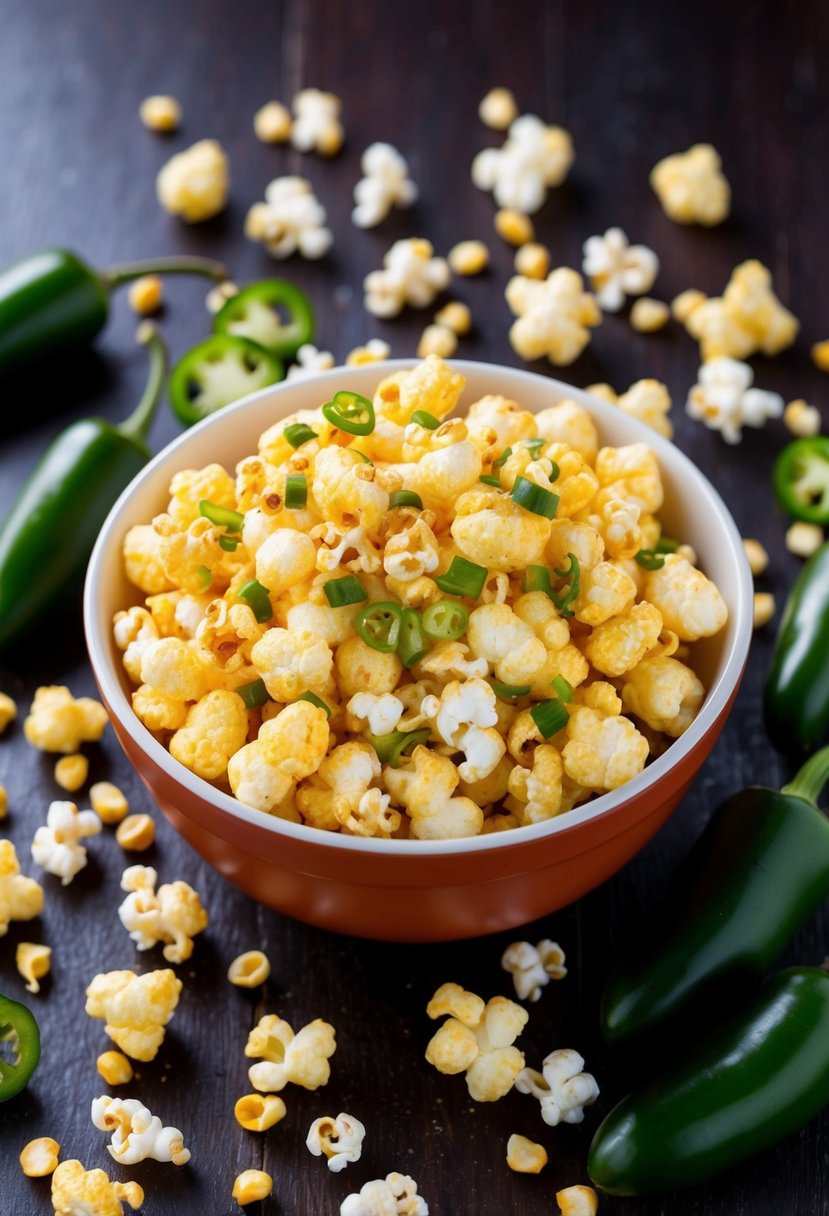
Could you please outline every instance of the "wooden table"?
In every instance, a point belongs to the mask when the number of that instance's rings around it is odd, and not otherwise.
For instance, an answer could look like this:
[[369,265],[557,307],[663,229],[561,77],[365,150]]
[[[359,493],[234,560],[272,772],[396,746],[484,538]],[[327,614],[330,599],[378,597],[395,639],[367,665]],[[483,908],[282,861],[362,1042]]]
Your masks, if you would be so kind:
[[[614,224],[657,250],[663,262],[656,294],[665,299],[692,285],[716,294],[737,262],[754,255],[770,266],[779,293],[804,321],[796,349],[756,365],[759,385],[824,404],[827,381],[809,363],[808,344],[826,335],[827,88],[818,75],[829,51],[829,22],[817,5],[740,7],[705,2],[688,7],[584,3],[332,3],[223,4],[218,0],[113,4],[111,0],[41,0],[35,5],[4,4],[0,48],[0,264],[49,243],[74,247],[100,266],[154,253],[197,251],[226,257],[241,282],[284,270],[310,291],[318,314],[320,345],[339,357],[372,335],[389,339],[395,355],[411,355],[427,315],[380,323],[362,310],[360,283],[397,237],[423,233],[444,253],[458,238],[482,237],[493,251],[490,272],[457,288],[474,312],[476,332],[458,351],[465,357],[513,363],[503,286],[512,269],[512,252],[493,234],[493,201],[470,185],[471,156],[496,138],[477,121],[477,101],[494,84],[512,85],[523,109],[568,126],[578,154],[572,174],[536,218],[556,264],[578,266],[583,239]],[[624,1070],[611,1065],[595,1027],[604,966],[640,908],[654,900],[720,797],[751,781],[779,784],[788,775],[763,736],[759,698],[772,632],[757,636],[740,698],[714,754],[671,824],[624,872],[582,902],[525,930],[460,946],[406,947],[373,944],[312,930],[258,907],[208,869],[158,816],[158,842],[147,858],[165,879],[186,878],[202,894],[211,922],[181,973],[185,991],[163,1049],[129,1090],[185,1133],[194,1157],[186,1169],[149,1163],[113,1174],[139,1178],[155,1216],[230,1213],[232,1178],[245,1167],[265,1167],[276,1181],[266,1212],[295,1216],[335,1214],[345,1193],[395,1168],[414,1174],[435,1215],[549,1214],[557,1188],[586,1181],[586,1150],[599,1119],[622,1092]],[[15,1156],[31,1136],[51,1135],[89,1167],[110,1165],[103,1136],[90,1125],[89,1101],[105,1089],[93,1062],[108,1040],[83,1011],[85,985],[101,969],[160,966],[160,951],[138,957],[116,916],[124,857],[108,829],[91,844],[89,867],[66,889],[48,875],[42,921],[14,927],[0,946],[0,986],[14,997],[25,995],[12,958],[18,940],[43,940],[54,947],[53,974],[32,1003],[44,1032],[44,1061],[29,1091],[0,1110],[0,1213],[24,1216],[48,1210],[48,1183],[22,1178]],[[471,1103],[462,1079],[441,1077],[422,1060],[431,1029],[423,1010],[436,985],[451,979],[487,996],[511,990],[499,958],[509,940],[547,935],[563,943],[571,974],[545,991],[521,1041],[531,1065],[556,1046],[577,1046],[602,1086],[602,1098],[580,1127],[545,1128],[534,1101],[514,1093],[493,1107]],[[800,564],[783,547],[785,523],[772,505],[768,471],[786,432],[778,422],[733,448],[683,415],[683,402],[697,367],[697,348],[678,328],[639,337],[619,315],[606,318],[585,356],[562,374],[578,386],[607,380],[621,390],[643,375],[665,380],[674,396],[677,441],[722,491],[744,533],[760,536],[773,557],[764,587],[782,600]],[[0,512],[47,441],[73,418],[95,412],[123,418],[141,391],[145,358],[131,343],[135,321],[121,295],[106,335],[89,358],[31,371],[28,392],[0,397]],[[662,1200],[601,1202],[607,1213],[683,1216],[829,1212],[827,1115],[797,1137],[710,1186]],[[287,1119],[264,1137],[243,1133],[232,1117],[233,1102],[248,1089],[243,1048],[250,1024],[270,1010],[299,1026],[319,1015],[335,1024],[339,1044],[329,1087],[315,1094],[289,1088]],[[241,234],[244,214],[272,176],[306,174],[328,209],[336,245],[324,261],[276,266]],[[734,189],[733,218],[713,231],[679,228],[665,218],[646,180],[656,159],[702,139],[717,145]],[[233,186],[227,213],[192,229],[165,215],[154,198],[154,174],[170,154],[204,136],[220,138],[231,158]],[[258,143],[251,129],[253,111],[272,96],[287,100],[306,84],[330,89],[342,97],[348,145],[333,162]],[[423,195],[416,208],[364,233],[350,223],[350,198],[362,149],[374,139],[391,140],[406,156]],[[69,605],[43,638],[0,670],[0,684],[26,709],[37,684],[67,682],[76,694],[94,692],[78,622]],[[30,873],[29,841],[59,791],[52,779],[53,760],[26,745],[19,720],[0,742],[0,778],[11,794],[7,830]],[[369,1129],[362,1161],[335,1177],[303,1145],[312,1117],[345,1110],[363,1119]],[[208,330],[201,283],[171,283],[163,327],[177,356]],[[111,778],[127,792],[136,811],[153,808],[109,731],[100,746],[90,747],[91,779]],[[254,946],[269,952],[274,972],[263,994],[231,989],[224,977],[230,959]],[[141,128],[136,111],[145,94],[170,91],[183,102],[184,126],[171,138]],[[516,1176],[504,1163],[506,1138],[515,1130],[547,1144],[552,1162],[538,1179]],[[787,960],[820,962],[828,949],[825,909],[794,941]],[[165,408],[153,429],[156,449],[178,432]]]

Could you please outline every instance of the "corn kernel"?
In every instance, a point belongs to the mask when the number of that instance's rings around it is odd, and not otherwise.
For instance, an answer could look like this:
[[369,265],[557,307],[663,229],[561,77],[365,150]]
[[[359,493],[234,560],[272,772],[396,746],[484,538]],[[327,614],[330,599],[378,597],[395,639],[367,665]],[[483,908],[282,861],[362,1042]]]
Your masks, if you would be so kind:
[[267,1130],[286,1116],[286,1107],[282,1098],[274,1094],[261,1094],[257,1093],[243,1096],[235,1103],[234,1114],[237,1121],[246,1130],[259,1132]]
[[473,276],[482,272],[487,266],[489,262],[489,252],[486,245],[481,240],[466,240],[455,244],[446,256],[451,269],[455,274],[463,276]]
[[507,129],[518,115],[518,107],[512,91],[504,87],[495,87],[489,91],[479,104],[478,113],[481,120],[486,126],[494,130],[503,131]]
[[28,1177],[45,1177],[53,1173],[58,1164],[60,1149],[59,1143],[50,1137],[41,1137],[28,1142],[19,1154],[19,1161],[24,1175]]
[[762,575],[768,567],[769,561],[768,553],[760,542],[753,538],[743,538],[743,545],[752,575],[757,576]]
[[391,346],[382,339],[375,338],[369,340],[365,345],[356,347],[349,352],[344,363],[349,366],[361,366],[374,364],[388,359],[391,353]]
[[661,301],[646,297],[641,297],[634,302],[630,315],[630,321],[632,328],[641,333],[649,333],[656,332],[666,325],[670,317],[670,310],[667,304]]
[[755,593],[754,598],[753,621],[755,630],[762,628],[770,622],[774,615],[776,608],[774,596],[770,593]]
[[818,342],[812,345],[811,350],[811,355],[813,362],[818,369],[829,373],[829,339]]
[[60,757],[55,766],[54,777],[57,784],[63,789],[69,792],[74,792],[78,790],[85,784],[88,775],[89,763],[86,757],[79,753]]
[[272,1177],[264,1171],[252,1169],[242,1172],[235,1180],[232,1192],[233,1197],[241,1206],[245,1206],[256,1201],[265,1199],[272,1193],[273,1187]]
[[139,110],[140,119],[146,128],[158,132],[171,132],[177,129],[181,121],[181,108],[177,100],[171,96],[161,95],[153,95],[144,99],[141,104]]
[[538,1174],[548,1162],[548,1154],[542,1145],[532,1141],[525,1137],[514,1133],[509,1138],[507,1146],[507,1164],[513,1171],[521,1173]]
[[425,328],[418,343],[417,352],[418,357],[424,358],[430,355],[437,355],[443,358],[450,358],[457,348],[457,335],[452,329],[440,324],[431,324]]
[[675,320],[684,325],[694,310],[707,299],[706,294],[698,289],[687,289],[676,296],[671,304],[671,311]]
[[6,693],[0,692],[0,735],[17,716],[17,706],[15,701]]
[[107,824],[120,823],[128,813],[128,802],[124,794],[111,782],[97,782],[90,787],[90,803],[92,808],[103,822]]
[[275,101],[269,101],[254,114],[253,124],[255,133],[260,141],[267,143],[280,143],[289,140],[292,127],[292,120],[290,112],[283,104]]
[[238,294],[239,290],[238,286],[230,280],[226,280],[212,288],[208,293],[205,300],[206,310],[212,314],[218,313],[227,301],[227,300]]
[[229,981],[239,987],[253,988],[265,982],[271,973],[271,965],[266,955],[261,951],[255,950],[244,953],[236,958],[231,964],[227,973]]
[[821,429],[821,416],[819,410],[814,406],[810,405],[803,399],[796,399],[786,405],[783,415],[784,424],[792,435],[799,437],[807,437],[817,435]]
[[161,279],[156,275],[147,275],[135,280],[130,287],[128,295],[128,302],[133,311],[140,316],[149,316],[158,312],[163,304],[163,287]]
[[531,241],[520,246],[515,254],[514,265],[516,273],[531,279],[541,280],[547,277],[551,263],[551,257],[547,248],[539,243]]
[[129,1083],[133,1079],[134,1073],[130,1060],[121,1052],[112,1050],[104,1052],[97,1057],[96,1064],[97,1070],[108,1086],[115,1086]]
[[36,995],[40,990],[39,980],[50,972],[52,948],[44,945],[26,942],[21,942],[17,944],[15,960],[18,972],[26,982],[26,990]]
[[4,786],[0,783],[0,821],[6,818],[8,814],[8,795]]
[[155,824],[150,815],[141,813],[129,815],[118,825],[115,835],[117,843],[126,851],[143,851],[147,849],[155,842]]
[[535,235],[533,222],[528,216],[514,209],[505,208],[496,212],[494,219],[495,229],[499,236],[508,243],[517,247],[533,241]]
[[598,1197],[596,1193],[591,1187],[579,1185],[566,1188],[557,1192],[555,1197],[561,1216],[596,1216],[598,1209]]
[[465,303],[458,301],[450,301],[437,312],[434,319],[437,324],[449,328],[457,334],[462,335],[469,333],[472,327],[472,317],[470,309]]
[[823,529],[818,525],[805,522],[795,522],[787,530],[785,540],[787,550],[793,554],[805,558],[812,556],[823,543],[824,539]]

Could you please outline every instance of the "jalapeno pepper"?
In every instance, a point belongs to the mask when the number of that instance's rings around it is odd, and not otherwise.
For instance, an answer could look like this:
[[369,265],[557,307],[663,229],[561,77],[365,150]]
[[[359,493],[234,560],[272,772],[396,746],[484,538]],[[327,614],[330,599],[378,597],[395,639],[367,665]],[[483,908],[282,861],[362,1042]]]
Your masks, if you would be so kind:
[[40,1035],[38,1025],[32,1013],[25,1005],[0,994],[0,1102],[4,1102],[17,1094],[27,1085],[39,1063],[41,1052]]
[[829,728],[829,544],[824,544],[804,565],[791,591],[779,626],[764,693],[764,711],[766,730],[774,746],[782,752],[802,751],[819,742]]
[[217,261],[196,257],[172,257],[114,267],[99,273],[72,252],[57,248],[48,248],[17,261],[0,273],[0,375],[55,352],[87,344],[103,329],[109,314],[109,297],[111,290],[120,284],[149,273],[195,273],[219,280],[227,277],[227,269]]
[[762,977],[797,929],[829,892],[829,822],[816,805],[816,799],[829,776],[829,747],[812,757],[789,785],[778,791],[755,786],[736,794],[717,810],[676,876],[666,905],[649,913],[646,929],[631,936],[631,947],[617,962],[606,987],[602,1008],[602,1027],[607,1040],[616,1044],[646,1034],[694,1001],[700,1005],[718,987],[718,1005],[729,988],[738,989]]
[[652,1084],[627,1096],[612,1110],[597,1131],[589,1152],[588,1171],[594,1183],[612,1195],[636,1195],[669,1191],[708,1179],[764,1150],[807,1124],[829,1100],[829,975],[816,968],[793,968],[776,975],[746,1009],[696,1045],[678,1044],[679,1063]]
[[171,374],[168,389],[172,410],[185,426],[193,425],[216,411],[250,393],[284,379],[283,365],[276,355],[248,339],[224,334],[215,334],[193,348],[178,361]]
[[371,433],[375,426],[375,411],[371,401],[357,393],[347,390],[341,390],[334,394],[333,400],[322,405],[322,411],[325,417],[341,430],[353,435],[365,436]]
[[[229,299],[214,318],[213,327],[215,333],[233,335],[251,340],[283,359],[291,359],[302,345],[313,341],[315,329],[313,310],[308,297],[296,286],[282,279],[273,278],[251,284]],[[283,320],[282,313],[287,314],[287,320]]]
[[811,436],[794,440],[783,447],[776,460],[773,472],[773,485],[778,502],[782,509],[795,519],[821,525],[829,524],[829,436]]
[[154,325],[144,322],[137,335],[150,351],[150,369],[144,393],[132,416],[117,427],[102,419],[87,419],[76,422],[54,440],[37,465],[0,530],[0,647],[7,647],[57,605],[64,603],[74,584],[80,581],[101,527],[117,497],[151,457],[145,439],[159,399],[166,367],[166,349]]

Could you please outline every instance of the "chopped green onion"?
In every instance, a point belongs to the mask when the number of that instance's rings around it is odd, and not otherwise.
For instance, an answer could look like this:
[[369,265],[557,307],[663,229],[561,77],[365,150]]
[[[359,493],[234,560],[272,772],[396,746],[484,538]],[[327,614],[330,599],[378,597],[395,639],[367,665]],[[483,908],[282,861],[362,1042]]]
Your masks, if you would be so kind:
[[212,572],[204,565],[197,566],[196,572],[201,588],[206,590],[212,584],[213,578]]
[[522,591],[526,593],[537,591],[542,591],[552,598],[552,587],[550,573],[547,567],[539,565],[530,565],[523,574],[521,584]]
[[562,675],[558,675],[550,682],[559,699],[563,702],[568,702],[572,701],[574,694],[574,690],[571,684]]
[[665,563],[665,556],[652,549],[641,549],[633,556],[638,565],[647,571],[655,571],[663,568]]
[[428,653],[429,647],[427,642],[423,635],[422,626],[420,615],[416,610],[409,608],[403,608],[401,615],[400,629],[398,643],[398,653],[403,664],[406,668],[410,668]]
[[555,516],[559,501],[559,496],[527,479],[522,476],[517,476],[511,494],[512,499],[516,504],[533,513],[545,518],[551,519]]
[[497,697],[505,701],[511,701],[529,694],[531,690],[531,685],[512,685],[504,683],[494,678],[490,678],[489,682]]
[[228,552],[233,552],[237,549],[239,542],[239,538],[226,534],[222,534],[219,538],[219,544],[221,549]]
[[265,705],[271,698],[262,679],[256,680],[239,686],[234,690],[241,697],[247,709],[254,709]]
[[287,442],[295,449],[314,438],[316,438],[318,433],[314,431],[311,427],[304,424],[297,423],[287,426],[284,430],[283,435]]
[[477,598],[481,593],[486,582],[488,572],[486,568],[459,556],[454,556],[447,572],[436,577],[435,581],[438,587],[447,594],[471,598]]
[[364,588],[358,579],[351,574],[344,577],[328,581],[323,585],[323,589],[330,606],[336,608],[365,601],[368,597]]
[[202,498],[199,502],[199,513],[216,526],[222,526],[231,532],[241,532],[244,521],[244,515],[237,511]]
[[423,410],[417,410],[412,413],[410,421],[415,423],[426,429],[433,430],[437,428],[440,424],[440,420],[430,413]]
[[539,703],[530,710],[530,715],[544,738],[550,738],[565,726],[569,719],[569,712],[559,699],[551,699]]
[[552,458],[546,457],[545,459],[549,460],[551,467],[551,471],[549,477],[551,483],[557,481],[560,475],[560,467]]
[[322,405],[323,415],[338,428],[350,434],[359,435],[369,435],[375,428],[375,412],[371,401],[357,393],[345,390],[341,390],[334,394],[332,401]]
[[419,510],[423,510],[423,503],[421,497],[416,492],[408,490],[403,490],[392,493],[389,503],[389,508],[393,509],[397,507],[410,506],[414,507]]
[[378,736],[367,734],[366,739],[375,750],[381,762],[396,768],[406,752],[429,738],[431,732],[428,727],[408,732],[394,731],[384,735]]
[[323,710],[329,719],[332,715],[332,711],[329,705],[321,698],[316,694],[309,690],[297,697],[296,701],[306,701]]
[[357,449],[352,448],[348,450],[352,450],[365,464],[373,465],[373,461],[364,453]]
[[537,437],[523,440],[524,444],[529,450],[534,460],[541,449],[546,445],[547,441],[541,437]]
[[574,553],[568,553],[568,567],[563,570],[554,569],[554,573],[560,578],[570,580],[569,585],[565,591],[551,596],[554,603],[563,617],[573,617],[573,611],[570,606],[576,599],[580,592],[580,564]]
[[355,629],[363,641],[372,648],[383,653],[394,653],[397,649],[400,633],[402,614],[400,606],[392,602],[376,602],[360,610],[354,621]]
[[481,475],[479,478],[479,482],[497,488],[501,487],[500,479],[496,476],[488,475]]
[[308,485],[305,474],[292,474],[286,476],[285,487],[285,508],[290,509],[304,509],[307,504]]
[[266,623],[272,619],[273,611],[267,588],[255,579],[250,579],[240,586],[236,593],[238,597],[246,601],[253,611],[257,622]]
[[661,536],[655,546],[655,552],[664,554],[673,553],[679,548],[681,542],[669,537]]
[[466,608],[459,602],[452,600],[440,600],[428,606],[423,612],[422,621],[424,632],[433,639],[448,640],[454,640],[462,636],[468,626],[469,614]]
[[501,468],[512,454],[512,449],[509,445],[493,463],[493,468]]

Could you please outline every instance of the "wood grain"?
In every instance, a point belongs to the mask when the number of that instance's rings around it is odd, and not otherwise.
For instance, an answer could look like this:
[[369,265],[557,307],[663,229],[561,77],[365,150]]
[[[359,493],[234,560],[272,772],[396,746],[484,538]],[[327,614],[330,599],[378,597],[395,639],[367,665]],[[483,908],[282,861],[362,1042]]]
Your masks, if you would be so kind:
[[[503,290],[513,255],[492,233],[493,203],[469,183],[469,163],[476,149],[497,141],[476,119],[478,99],[495,83],[513,87],[523,108],[569,127],[578,153],[574,170],[536,219],[556,264],[579,265],[582,240],[617,223],[663,259],[657,294],[666,299],[689,285],[717,293],[738,261],[755,255],[771,266],[779,292],[805,323],[795,350],[756,365],[759,385],[825,405],[827,381],[808,362],[808,344],[826,335],[827,87],[819,73],[829,51],[829,22],[820,4],[729,6],[706,0],[692,6],[488,0],[397,5],[370,0],[349,7],[326,0],[228,4],[217,0],[0,2],[0,264],[48,243],[75,247],[98,265],[177,250],[222,255],[242,282],[274,272],[274,265],[241,234],[244,213],[274,175],[296,172],[309,177],[329,212],[335,248],[320,264],[293,262],[283,268],[313,295],[321,344],[339,357],[372,335],[387,338],[398,356],[412,354],[426,317],[414,314],[384,324],[362,311],[360,284],[396,237],[424,233],[442,253],[459,238],[482,237],[493,250],[489,272],[457,285],[477,324],[459,355],[513,364]],[[421,1058],[431,1030],[423,1009],[434,987],[450,978],[487,996],[510,989],[498,959],[514,933],[457,946],[393,947],[326,935],[258,908],[203,865],[158,815],[158,843],[148,858],[164,879],[185,878],[202,893],[212,921],[181,973],[186,987],[163,1050],[129,1090],[184,1131],[194,1157],[186,1168],[148,1164],[112,1174],[139,1178],[155,1216],[230,1213],[232,1179],[242,1168],[263,1166],[275,1176],[267,1216],[324,1216],[368,1179],[396,1168],[414,1174],[435,1215],[549,1214],[556,1188],[585,1181],[586,1150],[599,1118],[648,1062],[609,1058],[596,1033],[598,998],[606,962],[630,931],[631,917],[654,900],[719,798],[746,782],[780,783],[787,773],[763,736],[759,696],[770,647],[769,633],[757,637],[739,701],[711,759],[669,827],[621,875],[571,908],[526,929],[526,937],[553,936],[566,948],[571,975],[545,991],[521,1040],[531,1065],[562,1044],[579,1047],[602,1086],[602,1098],[582,1126],[547,1130],[533,1101],[514,1093],[493,1107],[470,1103],[462,1079],[438,1076]],[[12,929],[0,947],[0,986],[15,997],[24,994],[12,960],[18,940],[44,940],[54,947],[54,973],[33,1003],[44,1032],[44,1062],[30,1090],[0,1110],[0,1215],[29,1216],[48,1210],[48,1182],[23,1179],[15,1157],[28,1138],[50,1134],[89,1167],[109,1165],[102,1135],[90,1126],[89,1103],[104,1087],[93,1066],[106,1036],[83,1012],[85,985],[102,968],[163,966],[159,951],[138,957],[116,917],[123,856],[109,828],[90,846],[91,864],[67,890],[47,876],[43,919]],[[760,536],[773,557],[764,586],[782,599],[799,565],[784,549],[785,523],[771,505],[768,470],[785,433],[776,423],[732,449],[683,415],[682,404],[697,367],[696,347],[675,327],[657,336],[637,336],[622,317],[606,317],[589,350],[564,376],[580,386],[607,379],[619,390],[645,374],[666,380],[674,396],[677,442],[718,485],[744,533]],[[0,513],[45,443],[70,420],[91,412],[123,418],[140,393],[145,363],[131,341],[135,322],[121,296],[97,352],[69,366],[42,367],[0,399]],[[714,1184],[664,1199],[602,1201],[614,1216],[826,1216],[829,1118],[825,1115],[799,1136]],[[252,1022],[270,1010],[298,1026],[319,1015],[334,1022],[339,1042],[330,1085],[318,1094],[289,1090],[287,1119],[262,1138],[243,1132],[232,1119],[233,1101],[247,1089],[243,1045]],[[712,232],[680,229],[664,217],[646,182],[653,162],[700,139],[717,145],[734,188],[734,217]],[[190,229],[163,214],[154,198],[153,177],[169,154],[206,135],[221,139],[232,159],[232,200],[226,215]],[[252,113],[271,96],[287,100],[305,84],[328,88],[343,97],[348,145],[331,163],[256,142]],[[417,206],[367,233],[353,228],[349,216],[361,151],[372,140],[389,139],[405,153],[422,194]],[[76,618],[69,603],[40,641],[0,671],[0,683],[25,709],[38,683],[67,682],[78,695],[94,691]],[[56,790],[51,759],[27,747],[19,723],[0,741],[0,778],[11,794],[7,829],[28,869],[29,842]],[[303,1147],[310,1120],[344,1109],[369,1127],[363,1159],[337,1177]],[[172,283],[163,325],[176,355],[207,332],[202,284]],[[137,122],[138,103],[150,92],[172,92],[184,104],[184,128],[171,138],[151,136]],[[126,789],[135,810],[153,809],[110,734],[90,752],[93,778],[108,777]],[[223,975],[235,954],[259,945],[270,953],[274,974],[261,995],[231,990]],[[512,1175],[502,1160],[511,1131],[544,1141],[552,1161],[539,1179]],[[786,961],[820,962],[828,950],[825,908],[794,941]],[[163,411],[151,437],[157,448],[176,435],[176,423]]]

